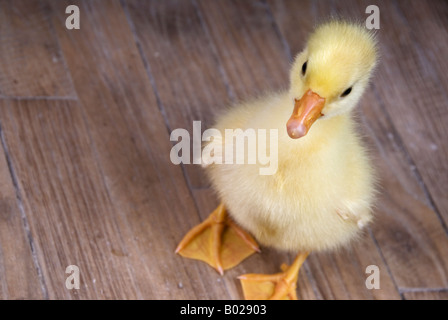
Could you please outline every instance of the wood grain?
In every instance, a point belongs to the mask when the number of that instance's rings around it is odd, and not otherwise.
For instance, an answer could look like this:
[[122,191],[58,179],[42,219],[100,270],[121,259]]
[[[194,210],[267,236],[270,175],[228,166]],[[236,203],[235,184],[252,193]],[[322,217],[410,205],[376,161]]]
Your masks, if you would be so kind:
[[431,5],[423,5],[417,1],[404,2],[399,0],[393,8],[394,18],[399,21],[400,26],[407,31],[400,34],[403,44],[399,46],[389,47],[395,56],[406,54],[408,58],[402,61],[400,70],[394,76],[401,74],[403,85],[397,87],[396,93],[403,96],[403,103],[390,110],[391,117],[406,146],[407,150],[415,163],[422,182],[430,195],[430,203],[444,221],[445,229],[448,235],[448,200],[446,195],[448,188],[448,165],[446,160],[448,156],[447,149],[440,146],[446,145],[448,138],[448,131],[447,127],[448,119],[448,76],[447,72],[448,64],[442,53],[448,52],[448,33],[446,27],[448,23],[448,4],[444,1],[436,1]]
[[[175,0],[154,2],[132,1],[126,1],[131,26],[133,26],[142,56],[146,63],[147,71],[152,78],[152,84],[158,93],[159,105],[164,115],[166,123],[170,131],[179,128],[184,128],[193,135],[193,121],[201,121],[202,130],[197,135],[213,125],[214,117],[230,100],[228,89],[225,80],[225,75],[217,62],[215,49],[209,39],[195,5],[192,1]],[[184,165],[190,183],[193,188],[202,188],[210,185],[199,165]]]
[[227,77],[229,86],[239,100],[258,95],[267,91],[273,91],[287,89],[289,59],[285,57],[284,44],[273,26],[272,18],[269,14],[267,5],[257,1],[218,1],[212,2],[206,1],[198,1],[198,7],[217,51],[217,55]]
[[[83,29],[77,33],[68,33],[62,27],[57,27],[57,33],[77,90],[86,123],[91,130],[90,135],[96,150],[96,159],[102,173],[106,189],[116,211],[119,226],[128,251],[139,298],[149,299],[188,298],[193,299],[228,298],[224,285],[216,282],[218,275],[206,265],[187,260],[175,255],[173,251],[185,232],[200,221],[193,201],[180,167],[172,164],[169,159],[171,145],[169,135],[149,80],[122,7],[118,1],[98,2],[85,1],[78,3],[83,13]],[[58,12],[65,2],[52,3],[54,12]],[[61,16],[55,16],[54,25],[61,26]],[[128,297],[124,292],[120,297]],[[75,48],[79,49],[75,55]]]
[[25,0],[13,1],[0,1],[0,28],[1,32],[0,43],[0,97],[55,97],[76,98],[70,76],[65,67],[65,63],[50,23],[48,13],[42,2],[37,0]]
[[33,252],[30,242],[30,236],[27,231],[28,223],[22,220],[27,218],[23,216],[20,208],[21,202],[20,195],[16,194],[16,189],[13,183],[5,156],[5,151],[2,146],[0,158],[0,299],[4,300],[17,299],[41,299],[45,297],[46,293],[44,284],[40,282],[39,271],[40,266],[34,261]]
[[[133,298],[137,297],[133,276],[126,261],[128,252],[121,240],[122,231],[117,228],[116,210],[111,206],[107,193],[101,183],[102,179],[95,164],[95,155],[91,147],[87,130],[83,121],[80,109],[76,103],[65,101],[19,101],[5,102],[1,104],[0,115],[4,122],[4,129],[5,140],[9,147],[12,162],[16,171],[19,186],[23,194],[23,209],[29,221],[31,234],[36,244],[36,251],[50,299],[109,299],[122,296]],[[80,290],[67,290],[65,286],[66,274],[66,267],[73,264],[80,268],[81,286]]]

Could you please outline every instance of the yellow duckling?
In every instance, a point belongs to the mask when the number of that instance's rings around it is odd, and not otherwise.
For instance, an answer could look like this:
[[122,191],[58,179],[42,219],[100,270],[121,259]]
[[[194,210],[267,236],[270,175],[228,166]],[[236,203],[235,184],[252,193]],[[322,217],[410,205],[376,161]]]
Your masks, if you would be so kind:
[[[176,252],[184,256],[205,261],[222,273],[259,249],[254,239],[246,231],[263,245],[300,253],[290,267],[282,266],[283,272],[273,275],[245,275],[240,277],[245,297],[249,299],[296,299],[296,283],[299,269],[310,251],[334,249],[354,239],[372,218],[371,206],[374,198],[374,179],[372,167],[356,128],[352,112],[364,91],[377,61],[376,42],[372,34],[359,25],[337,20],[320,25],[311,35],[306,47],[296,58],[291,70],[289,91],[260,98],[254,101],[237,105],[218,119],[215,127],[222,132],[226,129],[278,129],[278,139],[265,147],[266,154],[278,151],[278,169],[273,175],[260,175],[261,163],[251,164],[212,164],[207,167],[207,172],[222,202],[206,221],[190,231],[178,246]],[[223,139],[214,139],[208,145],[234,143]]]

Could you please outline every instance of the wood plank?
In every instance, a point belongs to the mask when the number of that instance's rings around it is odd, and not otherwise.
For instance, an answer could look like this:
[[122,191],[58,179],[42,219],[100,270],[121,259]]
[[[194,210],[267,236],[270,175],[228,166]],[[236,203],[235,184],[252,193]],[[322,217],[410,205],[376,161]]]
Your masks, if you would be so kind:
[[[201,121],[202,132],[213,124],[215,114],[221,110],[230,99],[228,89],[224,80],[225,76],[216,61],[216,54],[203,27],[195,5],[192,1],[176,0],[168,1],[126,1],[130,22],[134,29],[143,57],[146,62],[148,70],[153,78],[153,84],[157,89],[160,106],[166,114],[165,120],[170,130],[177,128],[183,128],[193,134],[192,125],[194,121]],[[200,167],[196,165],[184,165],[192,188],[208,187],[209,183]]]
[[[388,271],[387,267],[377,249],[368,232],[366,232],[363,237],[351,245],[351,247],[332,253],[315,253],[310,256],[309,261],[311,273],[314,280],[323,299],[328,300],[395,300],[401,298]],[[370,274],[366,274],[366,268],[372,265],[378,267],[380,277],[379,281],[380,289],[368,289],[366,285],[366,280]]]
[[[224,7],[219,3],[215,6],[208,1],[199,2],[199,7],[219,54],[219,60],[225,72],[230,75],[229,80],[233,79],[232,86],[242,88],[234,90],[243,97],[247,91],[254,92],[265,90],[269,87],[274,90],[286,85],[288,78],[289,59],[282,42],[276,30],[267,6],[259,7],[257,2],[236,2]],[[312,298],[343,299],[349,297],[356,299],[395,299],[399,296],[387,272],[387,268],[384,264],[372,240],[368,238],[367,243],[362,245],[353,252],[345,252],[334,254],[327,254],[311,255],[305,269],[309,271],[306,280],[302,278],[301,283],[305,288],[299,290],[299,295]],[[385,290],[374,291],[366,290],[364,282],[366,278],[365,269],[369,264],[377,264],[382,271],[382,282]],[[253,267],[259,272],[260,267],[265,268],[262,272],[272,273],[278,271],[278,266],[287,256],[277,253],[276,258],[268,255],[272,254],[269,250],[267,256],[263,254],[254,258],[256,262]],[[251,57],[246,60],[240,61],[237,68],[234,64],[238,57]],[[266,76],[266,70],[269,70],[270,78]],[[245,39],[252,42],[246,46]],[[340,278],[345,280],[342,288]],[[241,77],[237,78],[236,67]],[[249,75],[257,72],[255,77]],[[325,277],[325,273],[333,276]],[[307,16],[311,13],[302,13]],[[262,43],[257,41],[262,38]]]
[[406,300],[448,300],[448,290],[442,290],[438,291],[415,291],[407,292],[403,293],[404,296]]
[[50,23],[47,10],[40,0],[20,0],[18,1],[0,1],[0,28],[1,32],[0,43],[0,97],[29,97],[42,96],[76,98],[70,76],[66,69],[64,60]]
[[448,69],[448,63],[445,58],[448,48],[447,40],[448,36],[448,32],[446,26],[448,23],[448,2],[439,0],[434,1],[430,4],[412,0],[408,2],[401,0],[395,2],[393,6],[394,10],[394,15],[402,25],[413,32],[406,35],[410,38],[414,45],[411,49],[417,63],[415,68],[420,74],[421,78],[427,81],[431,84],[436,84],[447,90],[448,88],[448,77],[444,71]]
[[404,32],[400,33],[400,46],[390,46],[390,55],[405,56],[390,72],[396,73],[401,79],[405,80],[402,85],[397,85],[395,93],[401,96],[404,103],[390,110],[391,117],[406,146],[407,150],[414,161],[422,181],[432,197],[433,205],[440,214],[445,224],[445,229],[448,233],[448,199],[445,194],[448,187],[448,150],[445,146],[448,139],[448,130],[446,125],[448,121],[447,93],[448,89],[448,64],[446,60],[448,53],[448,34],[446,26],[448,22],[448,4],[444,1],[435,1],[431,3],[415,1],[397,1],[395,6],[390,7],[391,13]]
[[[0,101],[0,115],[3,121],[5,138],[17,175],[20,189],[23,193],[23,209],[29,221],[31,234],[36,244],[36,252],[40,263],[50,299],[93,299],[138,298],[135,282],[127,257],[130,253],[121,239],[125,232],[117,227],[117,211],[110,205],[110,200],[102,182],[101,172],[95,164],[95,154],[90,145],[89,136],[78,105],[74,102],[37,100],[29,101],[12,100],[14,101]],[[66,277],[65,270],[68,265],[77,265],[80,270],[81,286],[80,290],[68,290],[65,286]]]
[[292,57],[294,57],[303,50],[303,47],[310,33],[313,29],[318,18],[317,15],[319,10],[318,6],[326,5],[329,1],[306,1],[284,0],[282,1],[268,0],[267,3],[275,21],[276,25],[279,29],[281,37],[285,32],[284,28],[291,28],[290,32],[295,35],[286,41],[289,49],[288,54]]
[[29,236],[22,220],[22,214],[18,204],[18,199],[5,156],[4,148],[2,146],[0,158],[0,298],[3,300],[42,299],[46,296],[45,288],[42,287],[37,269],[33,257]]
[[227,76],[228,84],[239,100],[258,95],[267,91],[274,91],[288,88],[288,69],[290,61],[286,58],[284,44],[273,26],[272,18],[269,14],[268,7],[263,3],[256,1],[205,1],[199,0],[198,6],[210,35],[211,40],[216,48],[219,60],[223,65],[224,71]]
[[410,183],[416,183],[410,171],[405,168],[391,167],[387,159],[377,162],[377,169],[380,173],[381,185],[381,194],[378,200],[377,222],[373,226],[373,231],[396,282],[399,287],[416,287],[433,288],[447,286],[448,274],[448,240],[440,222],[433,211],[423,202],[418,198],[414,197],[401,183],[406,180]]
[[181,168],[172,164],[169,159],[171,145],[163,117],[158,108],[156,98],[124,13],[119,1],[96,2],[86,1],[75,1],[83,13],[83,26],[78,33],[67,33],[62,23],[64,16],[57,13],[70,2],[60,1],[51,3],[55,15],[53,21],[69,68],[73,75],[74,82],[80,101],[80,106],[90,132],[92,143],[95,147],[96,160],[104,177],[105,188],[116,211],[118,225],[127,249],[139,297],[147,299],[223,299],[230,298],[217,273],[202,262],[189,260],[176,256],[173,252],[177,244],[188,230],[200,222],[199,215],[183,176]]

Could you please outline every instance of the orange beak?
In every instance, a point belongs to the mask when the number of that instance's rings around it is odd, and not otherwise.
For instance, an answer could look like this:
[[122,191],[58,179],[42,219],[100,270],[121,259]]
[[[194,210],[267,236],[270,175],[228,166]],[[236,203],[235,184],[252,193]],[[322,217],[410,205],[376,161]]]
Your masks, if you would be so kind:
[[321,112],[325,104],[325,98],[320,97],[318,94],[309,89],[302,97],[300,100],[295,99],[295,103],[294,110],[290,118],[287,123],[287,130],[288,134],[291,138],[296,139],[300,138],[306,135],[314,122],[321,116],[322,116]]

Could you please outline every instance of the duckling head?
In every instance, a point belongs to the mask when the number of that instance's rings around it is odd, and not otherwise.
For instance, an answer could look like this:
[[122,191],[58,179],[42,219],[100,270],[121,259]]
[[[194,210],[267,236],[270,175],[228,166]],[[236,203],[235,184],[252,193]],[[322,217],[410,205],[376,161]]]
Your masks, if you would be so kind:
[[375,36],[361,25],[344,21],[334,20],[317,27],[310,37],[305,49],[297,55],[291,70],[289,95],[294,103],[293,113],[287,124],[287,132],[290,137],[296,139],[305,136],[316,121],[321,121],[352,111],[363,94],[378,58],[377,47]]

